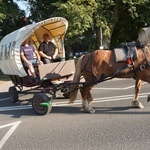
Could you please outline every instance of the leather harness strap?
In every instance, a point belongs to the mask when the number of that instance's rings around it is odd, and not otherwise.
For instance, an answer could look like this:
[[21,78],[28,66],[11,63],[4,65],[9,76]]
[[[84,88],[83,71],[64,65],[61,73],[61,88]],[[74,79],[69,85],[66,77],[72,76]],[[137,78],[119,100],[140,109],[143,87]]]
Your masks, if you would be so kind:
[[[95,84],[108,80],[113,78],[118,77],[132,73],[134,74],[133,78],[135,79],[136,77],[136,73],[138,70],[142,70],[150,66],[150,62],[145,51],[146,49],[150,50],[149,49],[148,47],[140,47],[142,50],[144,54],[146,61],[146,63],[140,66],[135,68],[134,64],[132,67],[132,70],[128,72],[121,74],[120,73],[124,70],[128,68],[128,66],[126,65],[122,67],[121,67],[114,72],[108,75],[109,76],[104,76],[100,78],[97,78],[97,77],[93,70],[93,56],[94,52],[91,53],[87,56],[86,54],[83,58],[84,61],[82,62],[86,61],[85,62],[83,65],[82,72],[85,71],[91,73],[92,77],[93,84]],[[88,67],[89,63],[90,65],[90,70]]]
[[[82,69],[82,73],[84,71],[91,73],[92,77],[93,82],[94,81],[97,81],[98,78],[97,77],[93,70],[93,56],[94,52],[90,53],[90,54],[86,61],[85,60],[85,65],[82,65],[85,67]],[[86,66],[88,65],[91,64],[90,69]],[[84,61],[85,57],[85,55],[83,58]]]

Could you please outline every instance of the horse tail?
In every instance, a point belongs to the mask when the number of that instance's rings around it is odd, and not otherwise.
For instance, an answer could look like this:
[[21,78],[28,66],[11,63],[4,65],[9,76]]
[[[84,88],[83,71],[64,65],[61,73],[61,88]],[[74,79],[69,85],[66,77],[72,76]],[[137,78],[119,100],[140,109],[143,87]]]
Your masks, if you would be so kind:
[[76,99],[78,91],[77,86],[78,88],[78,83],[80,80],[81,72],[82,60],[84,56],[83,54],[78,60],[76,66],[75,75],[74,73],[73,83],[71,88],[70,99],[70,103],[74,103],[72,102]]

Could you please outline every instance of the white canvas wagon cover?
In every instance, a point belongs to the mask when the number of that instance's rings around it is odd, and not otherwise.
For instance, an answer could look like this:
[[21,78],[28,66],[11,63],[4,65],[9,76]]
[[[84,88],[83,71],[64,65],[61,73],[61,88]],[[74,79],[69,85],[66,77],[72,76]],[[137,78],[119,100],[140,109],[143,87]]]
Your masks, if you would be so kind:
[[53,17],[55,18],[50,18],[36,23],[25,26],[5,36],[2,40],[0,44],[0,68],[4,74],[11,75],[17,75],[21,77],[23,77],[27,75],[22,65],[21,59],[20,56],[20,46],[24,40],[30,37],[32,43],[36,50],[37,49],[38,49],[40,42],[42,42],[42,36],[45,32],[49,34],[53,42],[55,43],[59,50],[60,55],[63,57],[65,57],[64,42],[64,36],[68,27],[68,23],[67,20],[61,17]]

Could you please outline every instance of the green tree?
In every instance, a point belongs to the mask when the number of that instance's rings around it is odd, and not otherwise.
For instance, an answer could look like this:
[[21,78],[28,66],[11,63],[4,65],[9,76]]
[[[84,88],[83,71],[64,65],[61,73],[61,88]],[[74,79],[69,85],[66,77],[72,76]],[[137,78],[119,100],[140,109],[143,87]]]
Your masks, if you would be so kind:
[[[74,44],[72,43],[77,42],[80,43],[83,39],[87,38],[83,35],[90,32],[88,30],[94,29],[93,28],[93,13],[95,12],[95,8],[97,8],[97,2],[96,4],[95,0],[72,0],[68,1],[64,0],[60,0],[55,3],[52,4],[55,6],[56,6],[58,11],[56,11],[54,12],[55,16],[60,16],[64,17],[68,20],[69,24],[68,32],[67,37],[68,40],[67,41],[68,44]],[[90,35],[91,37],[90,39],[94,36],[92,35]],[[93,34],[93,32],[91,33]]]
[[5,17],[5,15],[3,11],[4,7],[3,9],[3,2],[4,1],[0,0],[0,11],[1,9],[0,14],[0,23]]
[[51,17],[58,16],[66,18],[69,22],[69,26],[68,31],[66,37],[66,42],[69,46],[75,43],[80,43],[84,41],[85,44],[87,40],[87,45],[96,45],[96,48],[98,48],[100,44],[100,28],[102,28],[103,34],[103,42],[104,46],[109,48],[110,44],[112,45],[120,43],[125,41],[129,41],[136,40],[140,28],[144,26],[146,23],[149,24],[150,16],[148,12],[150,11],[150,4],[149,0],[91,0],[50,0],[52,1],[46,0],[29,0],[31,11],[32,16],[31,17],[33,21],[39,21]]
[[25,15],[25,12],[19,9],[18,5],[17,4],[12,1],[14,0],[5,1],[7,0],[1,0],[0,3],[1,3],[0,7],[1,7],[0,13],[3,14],[0,21],[1,21],[0,24],[1,35],[0,33],[1,37],[0,38],[1,40],[4,36],[21,27],[21,23],[24,21],[22,20]]
[[126,4],[126,7],[119,9],[123,9],[120,13],[120,17],[119,17],[115,27],[114,30],[114,31],[111,37],[111,44],[114,45],[117,43],[121,42],[136,41],[138,37],[138,33],[140,29],[141,28],[149,25],[150,23],[150,14],[148,13],[146,13],[150,11],[150,2],[148,1],[144,1],[136,5],[136,7],[133,5],[131,8],[130,4]]
[[[59,11],[55,12],[56,15],[60,15],[66,18],[69,22],[69,31],[68,38],[73,40],[71,40],[71,42],[79,40],[77,37],[81,36],[90,29],[91,30],[92,29],[93,30],[95,35],[96,35],[96,41],[97,49],[100,44],[100,28],[104,29],[103,30],[103,43],[106,48],[109,48],[110,44],[110,43],[115,44],[125,41],[132,40],[136,38],[140,27],[144,25],[144,23],[149,22],[148,19],[150,18],[147,12],[150,8],[148,6],[149,1],[147,0],[104,0],[71,0],[67,1],[63,0],[60,0],[55,3],[52,5],[56,6]],[[133,31],[133,34],[132,32],[128,31]],[[142,8],[147,8],[145,9]],[[129,28],[126,27],[131,27]],[[92,34],[91,37],[93,36]],[[112,39],[113,36],[113,41]]]
[[30,6],[31,18],[32,20],[38,22],[36,21],[40,21],[51,17],[55,17],[53,16],[53,12],[57,11],[57,8],[51,4],[55,2],[58,0],[50,0],[52,1],[46,0],[29,0],[28,2]]

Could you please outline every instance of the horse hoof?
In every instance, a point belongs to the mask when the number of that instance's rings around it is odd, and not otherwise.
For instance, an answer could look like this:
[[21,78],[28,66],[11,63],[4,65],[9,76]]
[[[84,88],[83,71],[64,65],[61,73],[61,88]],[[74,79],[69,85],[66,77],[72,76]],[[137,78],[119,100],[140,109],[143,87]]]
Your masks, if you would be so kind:
[[84,106],[82,107],[84,108],[82,108],[85,112],[93,114],[94,112],[95,114],[95,110],[92,108],[88,108]]
[[132,107],[137,108],[143,109],[145,107],[142,105],[143,104],[137,101],[133,101],[132,103]]
[[94,112],[95,114],[95,110],[93,109],[88,111],[90,112],[89,113],[93,114]]

